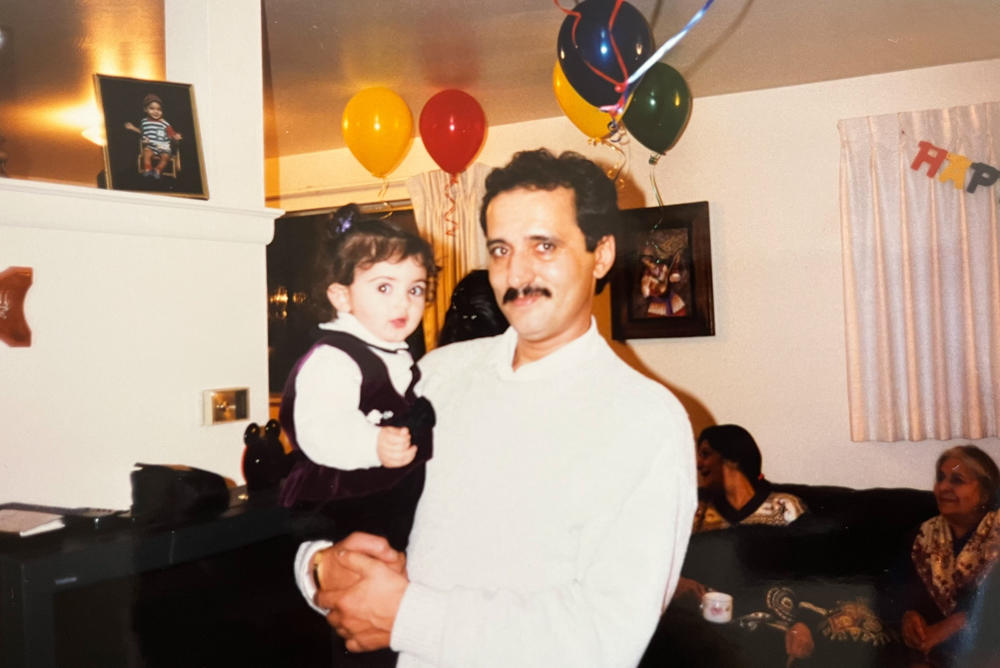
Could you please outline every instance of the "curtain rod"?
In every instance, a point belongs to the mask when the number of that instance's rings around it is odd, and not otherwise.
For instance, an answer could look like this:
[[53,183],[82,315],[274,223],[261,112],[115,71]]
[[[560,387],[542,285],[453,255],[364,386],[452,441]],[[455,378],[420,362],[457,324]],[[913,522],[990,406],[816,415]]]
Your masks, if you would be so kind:
[[275,194],[266,196],[265,201],[274,201],[285,199],[320,196],[366,190],[379,190],[386,188],[401,186],[405,187],[406,179],[387,180],[377,182],[369,182],[326,187],[306,188],[298,191]]
[[[358,204],[359,208],[363,214],[390,213],[413,210],[412,199],[397,199],[387,201],[362,203]],[[286,212],[282,217],[285,218],[300,217],[325,214],[334,212],[341,207],[335,206],[333,207],[325,207],[313,209]]]

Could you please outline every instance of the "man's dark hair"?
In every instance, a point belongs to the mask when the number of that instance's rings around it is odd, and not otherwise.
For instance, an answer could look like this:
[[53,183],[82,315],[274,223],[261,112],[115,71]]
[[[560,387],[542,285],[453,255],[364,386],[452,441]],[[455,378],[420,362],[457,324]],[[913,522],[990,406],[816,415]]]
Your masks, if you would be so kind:
[[589,252],[593,252],[601,238],[615,234],[619,226],[620,216],[617,204],[617,191],[613,182],[598,165],[579,154],[570,151],[564,152],[557,157],[544,148],[538,150],[518,152],[505,167],[495,169],[487,176],[485,184],[486,189],[480,211],[480,224],[485,234],[487,209],[493,198],[502,193],[521,188],[531,190],[553,190],[562,186],[573,191],[577,222],[585,237],[586,247]]

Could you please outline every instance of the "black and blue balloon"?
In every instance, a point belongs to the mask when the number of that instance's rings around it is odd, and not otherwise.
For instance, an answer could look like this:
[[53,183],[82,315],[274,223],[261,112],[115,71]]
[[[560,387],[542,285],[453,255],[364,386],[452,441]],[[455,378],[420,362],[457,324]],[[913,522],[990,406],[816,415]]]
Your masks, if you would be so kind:
[[648,23],[641,13],[631,4],[614,0],[584,0],[567,13],[559,31],[557,43],[557,57],[563,74],[578,94],[595,107],[609,107],[620,103],[624,98],[628,78],[652,55],[653,37]]

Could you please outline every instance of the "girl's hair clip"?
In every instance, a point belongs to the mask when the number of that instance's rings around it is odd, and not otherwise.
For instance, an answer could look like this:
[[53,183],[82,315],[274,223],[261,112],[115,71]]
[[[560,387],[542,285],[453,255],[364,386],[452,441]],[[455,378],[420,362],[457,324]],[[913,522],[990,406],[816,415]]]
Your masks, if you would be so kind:
[[338,236],[347,232],[360,219],[361,213],[359,208],[354,204],[348,204],[341,207],[335,212],[331,221],[331,228],[333,233]]

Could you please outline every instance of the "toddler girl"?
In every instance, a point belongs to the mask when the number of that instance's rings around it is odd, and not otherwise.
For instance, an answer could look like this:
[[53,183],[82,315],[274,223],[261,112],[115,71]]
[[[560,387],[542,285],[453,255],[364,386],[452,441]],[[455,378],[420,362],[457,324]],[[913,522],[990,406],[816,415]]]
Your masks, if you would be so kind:
[[413,393],[420,374],[404,341],[422,321],[430,278],[436,273],[432,250],[424,240],[385,221],[362,219],[356,206],[350,204],[338,211],[318,251],[317,280],[313,295],[326,322],[320,325],[319,339],[294,366],[286,382],[279,417],[297,459],[283,485],[279,499],[284,506],[320,508],[334,520],[334,541],[358,530],[385,536],[396,550],[405,550],[417,501],[424,485],[424,464],[431,456],[434,413],[429,401]]

